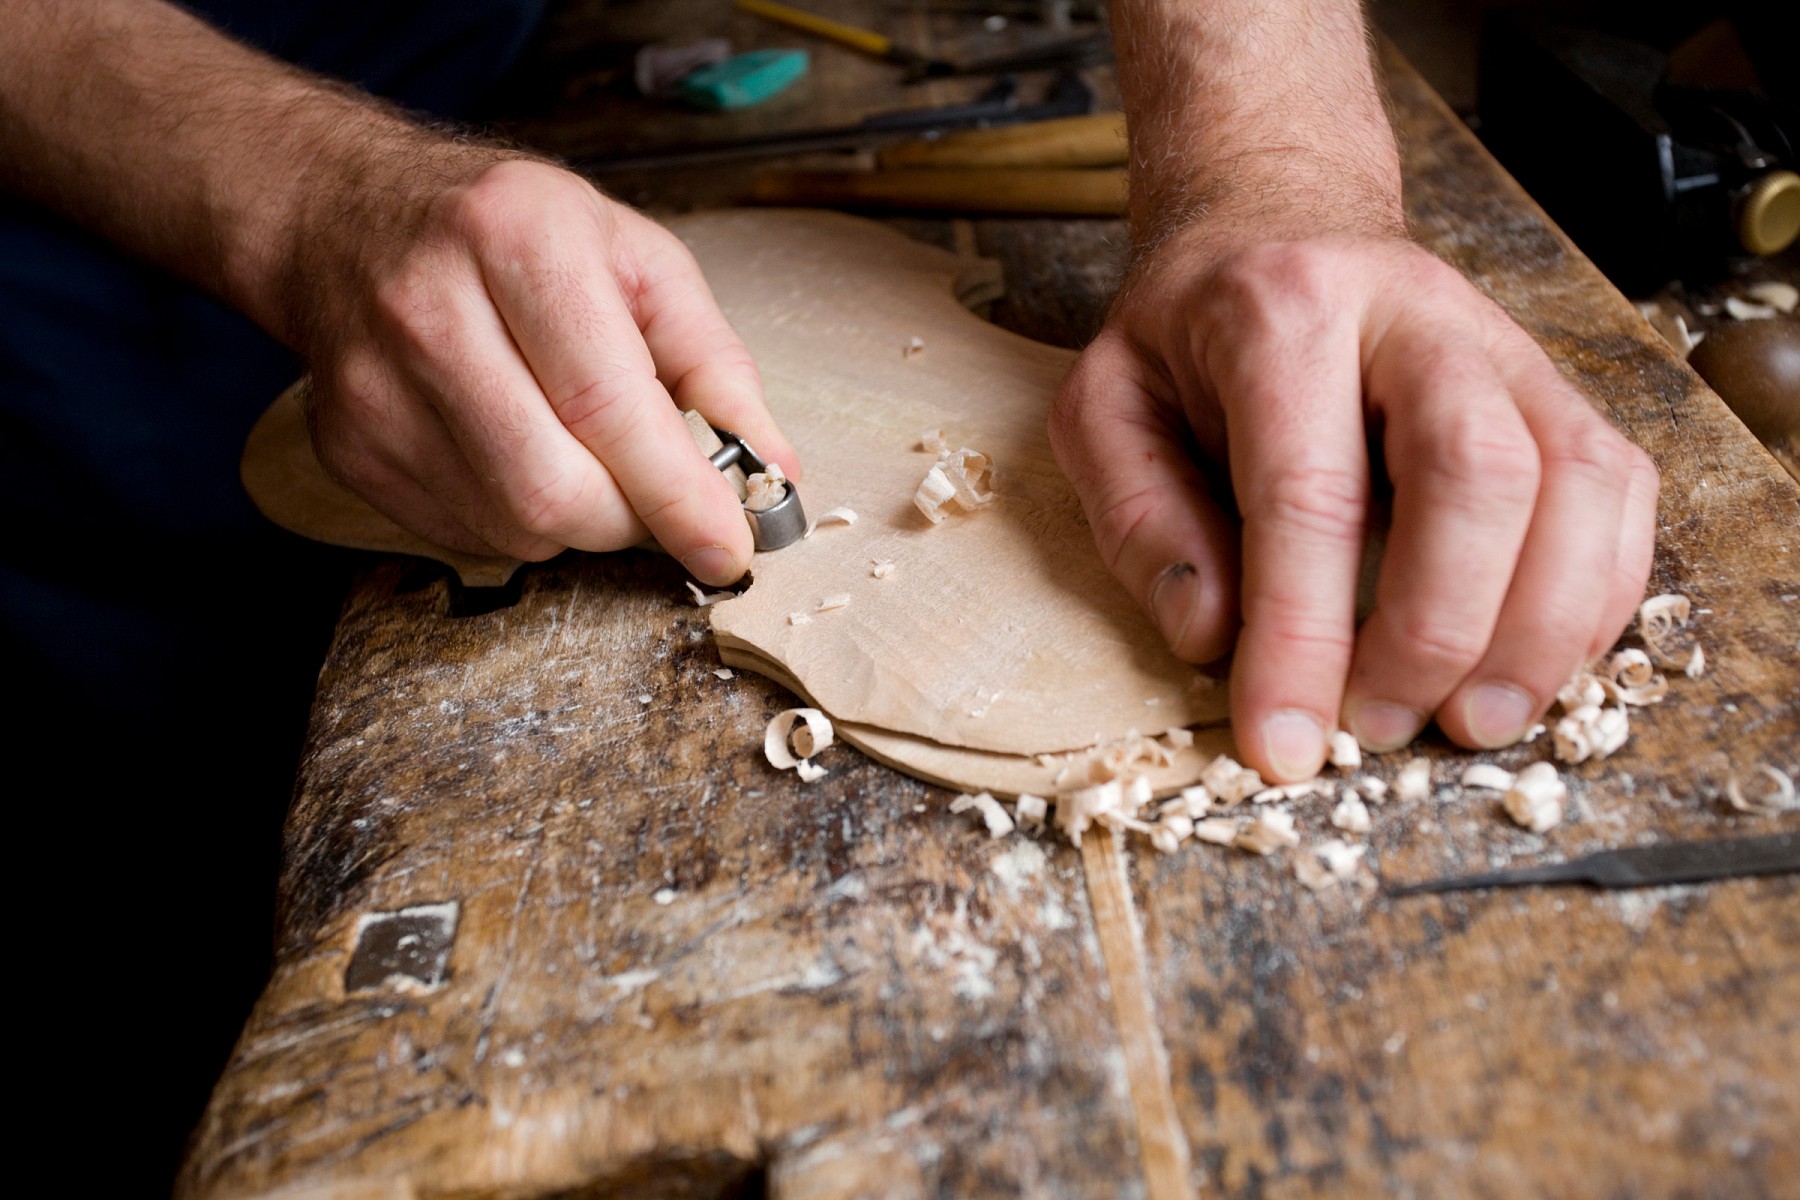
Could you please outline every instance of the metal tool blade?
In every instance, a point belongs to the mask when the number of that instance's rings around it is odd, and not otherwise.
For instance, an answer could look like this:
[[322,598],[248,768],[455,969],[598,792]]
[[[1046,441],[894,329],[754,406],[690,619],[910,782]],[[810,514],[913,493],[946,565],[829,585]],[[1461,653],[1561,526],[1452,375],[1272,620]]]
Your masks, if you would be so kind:
[[1655,886],[1748,876],[1800,872],[1800,832],[1754,837],[1668,843],[1606,851],[1562,863],[1423,881],[1384,889],[1391,896],[1541,884],[1581,883],[1608,888]]

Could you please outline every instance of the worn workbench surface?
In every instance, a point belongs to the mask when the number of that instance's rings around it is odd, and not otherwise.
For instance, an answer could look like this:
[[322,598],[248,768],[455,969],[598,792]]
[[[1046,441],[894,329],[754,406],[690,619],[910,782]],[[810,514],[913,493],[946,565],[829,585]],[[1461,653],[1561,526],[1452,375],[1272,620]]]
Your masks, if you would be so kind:
[[[1289,864],[1192,844],[1169,858],[1090,835],[1088,848],[982,837],[936,791],[837,747],[814,786],[768,769],[757,750],[764,721],[791,698],[752,676],[720,681],[704,623],[666,559],[573,556],[524,572],[513,602],[481,612],[431,568],[393,561],[372,566],[351,596],[324,672],[289,826],[277,970],[197,1135],[181,1185],[186,1197],[252,1196],[871,1196],[1777,1196],[1800,1188],[1800,885],[1785,877],[1622,894],[1546,890],[1390,901],[1353,890],[1305,892]],[[1548,836],[1529,835],[1446,783],[1466,757],[1437,744],[1437,795],[1377,809],[1370,853],[1385,878],[1406,879],[1669,838],[1768,832],[1796,821],[1729,814],[1718,793],[1732,767],[1800,767],[1800,499],[1792,482],[1495,168],[1403,64],[1389,59],[1418,234],[1506,305],[1663,468],[1662,534],[1653,587],[1692,595],[1711,670],[1635,718],[1636,737],[1613,760],[1571,769],[1572,816]],[[1120,246],[1117,225],[1017,220],[907,228],[975,242],[1005,261],[1015,289],[996,316],[1041,337],[1072,342],[1092,331]],[[368,914],[456,904],[443,982],[432,991],[348,969]],[[440,910],[413,916],[412,970],[427,978]],[[1509,766],[1544,756],[1542,746],[1496,756]]]

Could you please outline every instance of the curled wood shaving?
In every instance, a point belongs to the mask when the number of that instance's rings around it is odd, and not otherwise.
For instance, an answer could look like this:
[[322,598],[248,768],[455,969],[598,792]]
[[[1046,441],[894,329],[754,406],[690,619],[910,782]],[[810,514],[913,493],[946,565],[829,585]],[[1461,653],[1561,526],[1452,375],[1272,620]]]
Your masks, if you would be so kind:
[[936,466],[953,486],[956,505],[966,510],[972,510],[986,506],[994,501],[996,494],[992,489],[994,472],[993,460],[985,454],[965,447],[941,455]]
[[1746,289],[1749,294],[1755,301],[1784,313],[1793,314],[1800,303],[1800,289],[1789,283],[1778,281],[1766,281],[1753,284]]
[[795,765],[796,773],[801,780],[808,783],[814,782],[828,774],[828,770],[813,763],[809,760],[803,759]]
[[942,522],[946,515],[942,508],[955,497],[955,488],[939,465],[933,465],[917,488],[913,500],[915,506],[934,525]]
[[1494,764],[1488,763],[1475,763],[1466,768],[1461,777],[1461,784],[1465,787],[1487,788],[1504,792],[1512,787],[1516,778],[1514,774]]
[[1521,771],[1503,798],[1504,810],[1516,823],[1536,833],[1544,833],[1561,822],[1567,791],[1552,762],[1537,762]]
[[1044,798],[1027,793],[1019,796],[1015,803],[1015,814],[1021,827],[1041,828],[1045,825],[1048,812],[1048,801]]
[[1726,798],[1731,807],[1740,812],[1763,815],[1779,813],[1795,808],[1796,790],[1794,781],[1786,772],[1767,764],[1757,764],[1756,774],[1768,782],[1766,787],[1746,794],[1735,771],[1730,775],[1725,786]]
[[838,506],[826,511],[813,520],[809,521],[802,535],[803,539],[810,537],[818,527],[828,524],[839,523],[849,526],[856,524],[859,515],[848,506]]
[[990,793],[984,791],[973,795],[965,794],[957,796],[950,805],[950,810],[954,815],[973,808],[979,812],[988,830],[990,838],[999,838],[1011,834],[1015,828],[1015,822],[1006,812],[1004,808]]
[[1668,694],[1667,678],[1655,672],[1650,656],[1643,651],[1632,648],[1618,651],[1608,661],[1605,674],[1600,681],[1607,696],[1620,703],[1638,706],[1661,702]]
[[1622,746],[1629,737],[1629,720],[1625,707],[1603,708],[1596,705],[1584,705],[1573,710],[1557,722],[1552,732],[1555,758],[1572,764],[1606,758]]
[[792,708],[775,715],[765,728],[764,749],[766,759],[778,770],[796,769],[801,760],[808,759],[833,744],[834,732],[831,720],[819,710],[812,708]]
[[1057,798],[1055,821],[1057,826],[1078,848],[1084,833],[1101,814],[1118,811],[1123,800],[1123,786],[1119,780],[1114,779],[1063,794]]
[[1691,615],[1691,603],[1685,595],[1670,593],[1646,599],[1639,607],[1637,619],[1640,636],[1647,642],[1660,640],[1675,630],[1686,625]]
[[847,594],[838,594],[822,598],[818,603],[816,611],[820,613],[838,610],[847,607],[851,602],[851,596]]
[[1599,676],[1590,672],[1584,671],[1578,673],[1557,692],[1556,700],[1565,712],[1583,707],[1601,705],[1607,698],[1605,687]]
[[931,428],[922,432],[919,439],[919,449],[925,452],[935,454],[941,454],[949,450],[949,446],[945,439],[942,428]]
[[1734,320],[1745,320],[1770,319],[1776,316],[1778,310],[1771,305],[1759,304],[1733,296],[1726,299],[1724,303],[1725,310]]
[[1278,849],[1298,846],[1299,840],[1293,815],[1285,810],[1263,809],[1239,831],[1235,841],[1237,847],[1259,855],[1268,855]]
[[1371,816],[1364,801],[1353,788],[1347,787],[1342,790],[1341,797],[1332,812],[1330,820],[1333,826],[1355,834],[1365,834],[1371,829]]
[[690,581],[684,581],[684,585],[689,591],[695,605],[699,607],[706,607],[719,602],[735,598],[736,594],[730,591],[704,591],[694,583]]
[[778,463],[769,463],[766,471],[749,475],[746,480],[746,496],[742,504],[745,509],[755,512],[765,511],[781,501],[787,494],[788,481]]
[[1329,760],[1332,765],[1342,770],[1356,770],[1362,766],[1362,755],[1360,747],[1355,737],[1346,731],[1339,730],[1332,733],[1329,740]]
[[1333,838],[1309,848],[1308,852],[1298,857],[1295,864],[1295,875],[1308,889],[1319,890],[1353,879],[1366,851],[1366,846],[1352,844]]
[[1233,845],[1238,837],[1240,825],[1237,819],[1229,817],[1210,817],[1195,821],[1192,836],[1197,840],[1219,845]]
[[1257,771],[1240,764],[1228,756],[1219,754],[1202,773],[1201,782],[1213,799],[1215,807],[1229,808],[1265,789],[1263,782]]
[[1413,757],[1402,767],[1395,781],[1395,793],[1398,799],[1405,802],[1412,802],[1425,799],[1431,792],[1430,762],[1422,757]]
[[871,560],[871,566],[870,575],[877,579],[885,579],[892,575],[895,569],[895,563],[891,560]]
[[1703,648],[1697,644],[1691,650],[1688,662],[1682,668],[1684,674],[1691,679],[1698,678],[1704,673],[1706,664]]

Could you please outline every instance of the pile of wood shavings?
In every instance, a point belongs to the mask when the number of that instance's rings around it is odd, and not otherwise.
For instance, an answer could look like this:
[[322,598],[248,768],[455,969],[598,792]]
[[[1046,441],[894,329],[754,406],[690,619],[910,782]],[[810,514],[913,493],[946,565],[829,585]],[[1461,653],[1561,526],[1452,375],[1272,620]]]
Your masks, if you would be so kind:
[[[1380,806],[1390,794],[1406,804],[1427,800],[1433,793],[1430,761],[1414,756],[1398,767],[1391,784],[1374,775],[1356,775],[1364,761],[1353,737],[1340,731],[1331,736],[1329,764],[1340,776],[1269,788],[1255,771],[1222,754],[1206,767],[1199,783],[1157,803],[1146,772],[1173,763],[1176,752],[1194,744],[1191,731],[1173,728],[1159,738],[1135,732],[1073,754],[1036,756],[1041,767],[1054,768],[1052,796],[1020,795],[1011,814],[989,794],[956,798],[952,812],[979,811],[991,838],[1055,827],[1076,845],[1097,824],[1120,836],[1141,835],[1159,852],[1172,853],[1190,839],[1265,856],[1298,849],[1293,870],[1303,885],[1316,890],[1346,883],[1369,888],[1374,880],[1365,861],[1366,845],[1338,835],[1306,846],[1289,803],[1320,795],[1332,801],[1329,824],[1350,839],[1367,835],[1373,823],[1370,805]],[[1678,668],[1691,678],[1704,671],[1704,656],[1698,644],[1681,644],[1692,610],[1686,597],[1664,595],[1647,600],[1639,610],[1638,633],[1646,648],[1620,650],[1580,671],[1558,695],[1563,712],[1552,739],[1556,758],[1572,763],[1605,757],[1617,751],[1629,734],[1628,708],[1663,702],[1669,691],[1667,679],[1653,667]],[[1473,763],[1461,774],[1460,789],[1500,792],[1500,809],[1519,826],[1541,835],[1560,824],[1569,792],[1555,762],[1545,759],[1514,773],[1491,763]],[[1795,805],[1795,784],[1783,771],[1764,765],[1756,768],[1763,785],[1749,795],[1734,775],[1725,791],[1732,807],[1745,812],[1780,812]],[[1528,745],[1546,730],[1540,724],[1523,739]]]

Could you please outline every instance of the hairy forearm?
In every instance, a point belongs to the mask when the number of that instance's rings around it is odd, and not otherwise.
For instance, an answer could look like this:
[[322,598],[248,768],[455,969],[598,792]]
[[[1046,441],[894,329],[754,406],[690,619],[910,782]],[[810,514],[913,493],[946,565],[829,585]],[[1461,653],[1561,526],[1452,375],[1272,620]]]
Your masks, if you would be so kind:
[[291,344],[303,340],[287,283],[300,241],[295,232],[333,206],[354,202],[357,181],[428,134],[372,101],[246,48],[163,0],[10,0],[0,61],[0,188],[28,196],[142,257],[182,274],[226,299]]
[[1398,233],[1403,227],[1397,152],[1371,59],[1361,5],[1355,0],[1122,0],[1110,6],[1132,146],[1131,228],[1141,251],[1181,229],[1207,219],[1254,222],[1302,233],[1365,232]]

